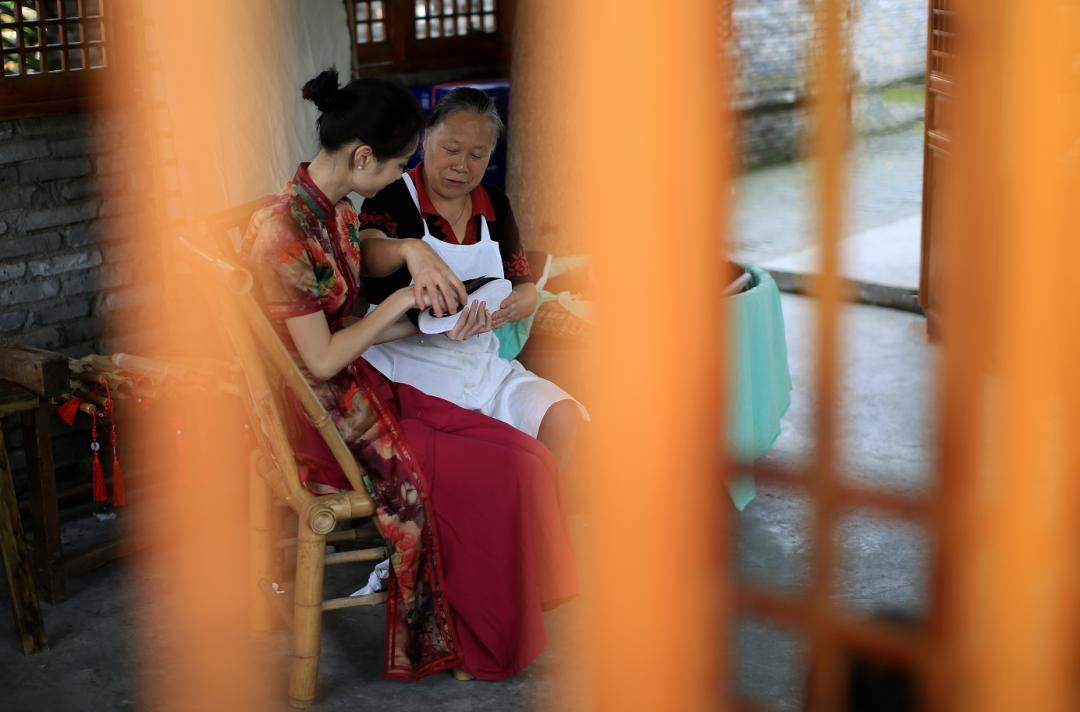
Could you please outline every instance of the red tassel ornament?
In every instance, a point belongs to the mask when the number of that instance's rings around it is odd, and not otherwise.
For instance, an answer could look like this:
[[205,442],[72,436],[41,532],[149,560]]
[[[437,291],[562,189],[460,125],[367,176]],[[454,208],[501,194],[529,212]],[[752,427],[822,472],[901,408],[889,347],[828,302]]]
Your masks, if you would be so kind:
[[70,426],[74,424],[74,421],[80,407],[85,402],[77,398],[71,398],[57,408],[57,412],[60,418],[66,425]]
[[96,502],[103,502],[107,500],[109,495],[106,487],[102,468],[99,457],[100,444],[97,438],[97,416],[92,417],[92,434],[91,450],[93,454],[92,470],[93,492],[93,500]]
[[115,420],[114,402],[111,396],[111,390],[107,380],[104,383],[107,397],[105,407],[105,413],[111,417],[111,445],[113,457],[112,468],[113,502],[114,506],[124,506],[126,502],[126,495],[123,477],[118,456],[118,447],[117,430]]
[[113,484],[113,504],[116,506],[122,506],[126,505],[126,496],[124,482],[120,465],[114,449],[114,455],[112,468]]

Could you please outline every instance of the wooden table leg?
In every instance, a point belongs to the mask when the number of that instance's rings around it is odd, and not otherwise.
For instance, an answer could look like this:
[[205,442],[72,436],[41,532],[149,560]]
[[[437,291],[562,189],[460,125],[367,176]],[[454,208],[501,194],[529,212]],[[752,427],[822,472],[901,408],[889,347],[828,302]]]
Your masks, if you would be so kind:
[[30,495],[31,518],[34,535],[34,554],[35,564],[46,600],[51,603],[58,603],[66,599],[66,582],[63,564],[63,556],[59,522],[59,512],[51,437],[50,406],[43,404],[37,410],[22,413]]
[[5,572],[9,587],[16,626],[24,654],[28,655],[46,649],[48,645],[32,576],[31,566],[25,543],[11,470],[6,453],[2,431],[0,431],[0,544]]

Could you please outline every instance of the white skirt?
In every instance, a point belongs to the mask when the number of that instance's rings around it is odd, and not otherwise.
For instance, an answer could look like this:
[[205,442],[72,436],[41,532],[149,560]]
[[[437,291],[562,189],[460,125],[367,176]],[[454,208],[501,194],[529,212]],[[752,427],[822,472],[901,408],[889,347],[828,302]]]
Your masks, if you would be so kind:
[[443,335],[417,335],[373,346],[362,354],[363,358],[390,380],[410,385],[432,396],[441,398],[469,410],[477,411],[504,422],[533,437],[537,436],[542,420],[551,406],[560,401],[569,400],[576,404],[582,417],[586,420],[590,418],[584,406],[559,386],[530,372],[518,361],[508,361],[498,355],[498,339],[491,331],[462,342],[454,341]]

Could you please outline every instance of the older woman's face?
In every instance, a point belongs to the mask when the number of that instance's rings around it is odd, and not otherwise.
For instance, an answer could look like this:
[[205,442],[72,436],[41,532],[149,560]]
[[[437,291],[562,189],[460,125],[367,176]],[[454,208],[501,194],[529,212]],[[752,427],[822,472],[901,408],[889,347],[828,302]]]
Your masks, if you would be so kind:
[[426,189],[444,199],[458,198],[470,192],[479,185],[487,168],[493,147],[494,132],[491,123],[486,117],[471,111],[457,111],[448,115],[442,123],[428,131],[424,141],[424,161],[423,176]]

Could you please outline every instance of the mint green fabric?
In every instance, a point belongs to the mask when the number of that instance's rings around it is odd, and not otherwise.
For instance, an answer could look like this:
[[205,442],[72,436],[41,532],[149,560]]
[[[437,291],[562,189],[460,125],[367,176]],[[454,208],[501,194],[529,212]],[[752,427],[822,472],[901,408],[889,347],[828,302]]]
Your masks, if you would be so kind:
[[499,356],[508,360],[514,360],[524,347],[530,333],[536,312],[515,322],[509,322],[494,330],[499,342]]
[[[729,357],[729,446],[734,457],[744,462],[750,462],[766,453],[780,434],[780,421],[790,405],[791,380],[788,366],[785,331],[779,291],[773,279],[764,269],[748,264],[746,269],[752,276],[751,286],[747,291],[726,298],[730,306],[729,327],[731,350]],[[735,506],[741,511],[754,497],[756,492],[752,474],[745,473],[731,483],[729,490]]]
[[[499,356],[507,360],[514,360],[524,347],[530,333],[536,314],[535,309],[532,314],[519,320],[505,324],[494,331],[498,339],[499,345]],[[543,301],[549,301],[555,295],[539,290],[536,309],[538,310]],[[545,295],[549,296],[545,300]]]

